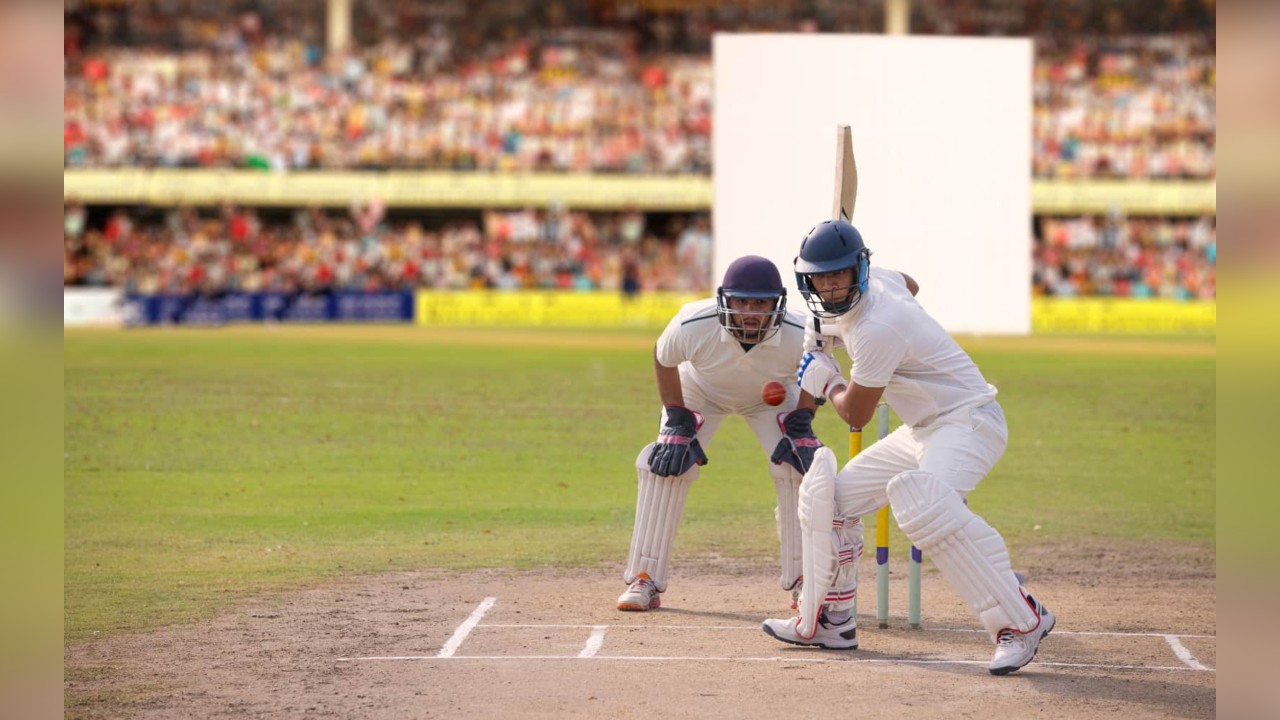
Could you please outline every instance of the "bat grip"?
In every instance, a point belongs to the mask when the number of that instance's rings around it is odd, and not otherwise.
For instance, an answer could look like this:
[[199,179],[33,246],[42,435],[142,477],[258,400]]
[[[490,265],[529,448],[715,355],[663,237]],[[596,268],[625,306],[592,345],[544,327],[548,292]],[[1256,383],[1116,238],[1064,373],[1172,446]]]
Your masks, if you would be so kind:
[[[821,331],[822,330],[821,321],[817,316],[812,318],[815,332],[817,336],[816,344],[818,350],[823,350],[824,348]],[[818,408],[822,406],[826,403],[826,396],[819,396],[814,398],[815,404]]]

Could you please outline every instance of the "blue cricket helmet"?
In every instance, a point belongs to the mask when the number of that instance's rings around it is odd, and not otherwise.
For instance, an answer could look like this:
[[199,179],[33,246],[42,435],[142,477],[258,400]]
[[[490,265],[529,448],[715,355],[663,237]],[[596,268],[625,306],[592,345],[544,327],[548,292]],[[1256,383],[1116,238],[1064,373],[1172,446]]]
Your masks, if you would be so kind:
[[[799,254],[794,261],[797,286],[810,309],[816,316],[823,318],[836,318],[852,309],[866,292],[869,278],[869,259],[871,252],[865,245],[858,230],[844,219],[824,221],[813,228],[802,241]],[[851,284],[837,289],[844,292],[843,297],[824,300],[814,288],[811,276],[849,269],[854,269]]]
[[[722,284],[717,291],[718,314],[721,326],[741,342],[754,344],[767,340],[780,330],[785,312],[786,294],[779,271],[773,262],[761,256],[750,255],[737,258],[726,270]],[[767,310],[752,310],[730,307],[729,300],[733,298],[756,300],[772,300],[771,308]]]

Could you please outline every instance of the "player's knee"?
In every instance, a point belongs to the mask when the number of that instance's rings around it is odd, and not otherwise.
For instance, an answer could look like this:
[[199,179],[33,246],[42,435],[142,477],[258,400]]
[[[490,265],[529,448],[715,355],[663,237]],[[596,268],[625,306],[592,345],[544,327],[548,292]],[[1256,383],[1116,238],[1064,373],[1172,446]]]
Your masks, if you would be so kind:
[[933,477],[932,473],[916,470],[914,471],[905,471],[894,476],[885,487],[891,503],[895,501],[895,495],[904,498],[908,495],[916,495],[929,484]]
[[931,473],[922,471],[908,471],[896,475],[887,485],[886,492],[898,525],[913,543],[923,551],[958,533],[967,521],[969,515],[957,493]]
[[[652,442],[643,447],[636,458],[636,468],[639,478],[643,479],[647,477],[658,477],[651,472],[649,462],[651,456],[657,443]],[[691,483],[698,478],[701,466],[694,464],[683,474],[675,477],[686,483]]]
[[779,463],[781,464],[770,463],[769,472],[772,479],[776,482],[788,483],[797,485],[803,480],[803,476],[789,463]]
[[655,441],[650,443],[643,447],[639,453],[636,460],[636,467],[638,471],[645,472],[649,472],[649,461],[656,445]]

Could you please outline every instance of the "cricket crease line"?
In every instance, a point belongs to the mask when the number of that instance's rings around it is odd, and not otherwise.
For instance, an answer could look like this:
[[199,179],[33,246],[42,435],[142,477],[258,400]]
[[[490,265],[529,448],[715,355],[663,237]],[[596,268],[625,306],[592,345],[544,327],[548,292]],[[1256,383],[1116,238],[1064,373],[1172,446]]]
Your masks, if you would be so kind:
[[476,627],[489,628],[520,629],[525,628],[531,629],[560,628],[572,629],[579,628],[594,628],[598,627],[616,629],[667,629],[690,630],[748,630],[759,631],[759,625],[742,626],[688,625],[668,625],[624,624],[599,625],[587,624],[498,624],[482,623]]
[[583,649],[578,656],[580,658],[590,658],[595,657],[597,653],[603,645],[606,628],[607,626],[600,625],[594,627]]
[[1199,662],[1185,646],[1180,642],[1177,636],[1171,635],[1165,635],[1164,638],[1171,648],[1178,659],[1193,669],[1200,670],[1207,670],[1208,668]]
[[[476,626],[484,628],[521,629],[563,628],[570,629],[603,627],[613,629],[684,630],[716,630],[759,631],[759,625],[742,626],[692,625],[620,624],[605,625],[583,624],[500,624],[482,623]],[[1182,638],[1216,639],[1216,635],[1179,633],[1140,632],[1086,631],[1059,630],[1055,628],[1052,635],[1092,636]],[[982,629],[960,628],[942,628],[927,627],[920,629],[909,629],[910,634],[925,631],[984,634],[988,631]],[[871,631],[880,632],[880,628],[867,628]]]
[[[416,661],[440,660],[461,661],[469,660],[488,661],[526,661],[575,660],[641,662],[771,662],[794,663],[833,663],[879,665],[987,665],[989,660],[949,659],[866,658],[856,658],[752,657],[679,656],[610,656],[594,655],[588,658],[570,655],[509,655],[505,656],[378,656],[338,658],[337,662]],[[1170,666],[1155,666],[1091,663],[1038,662],[1029,667],[1152,671],[1199,672],[1216,672],[1216,669],[1202,666],[1197,668],[1186,665]]]
[[497,597],[486,597],[463,623],[458,626],[454,633],[441,649],[436,657],[441,658],[451,658],[470,633],[479,623],[488,610],[492,608],[497,601]]
[[[1188,638],[1216,639],[1216,635],[1189,634],[1183,633],[1133,632],[1089,631],[1079,631],[1059,630],[1055,627],[1051,635],[1098,636],[1131,637]],[[987,633],[986,629],[946,628],[927,628],[931,630],[942,632],[971,633]]]

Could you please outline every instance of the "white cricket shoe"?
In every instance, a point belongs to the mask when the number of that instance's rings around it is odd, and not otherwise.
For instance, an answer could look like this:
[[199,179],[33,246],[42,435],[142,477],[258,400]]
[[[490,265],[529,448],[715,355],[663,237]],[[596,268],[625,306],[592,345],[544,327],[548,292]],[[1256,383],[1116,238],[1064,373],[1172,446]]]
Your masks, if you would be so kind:
[[659,608],[661,604],[660,594],[655,584],[647,573],[639,573],[636,579],[625,592],[620,595],[617,602],[617,609],[623,611],[646,611]]
[[803,589],[803,577],[800,577],[795,583],[790,591],[790,596],[789,607],[793,610],[799,610],[799,604]]
[[1028,603],[1040,620],[1036,627],[1025,633],[1010,629],[1003,629],[997,635],[996,652],[989,666],[990,673],[994,675],[1004,675],[1015,671],[1028,664],[1036,655],[1041,640],[1050,633],[1056,622],[1055,616],[1031,596],[1025,595]]
[[762,624],[762,630],[767,634],[781,641],[797,645],[819,647],[829,649],[857,649],[858,643],[856,636],[856,618],[852,616],[842,624],[830,623],[824,611],[819,617],[818,627],[812,638],[804,639],[798,633],[799,616],[787,619],[767,619]]

